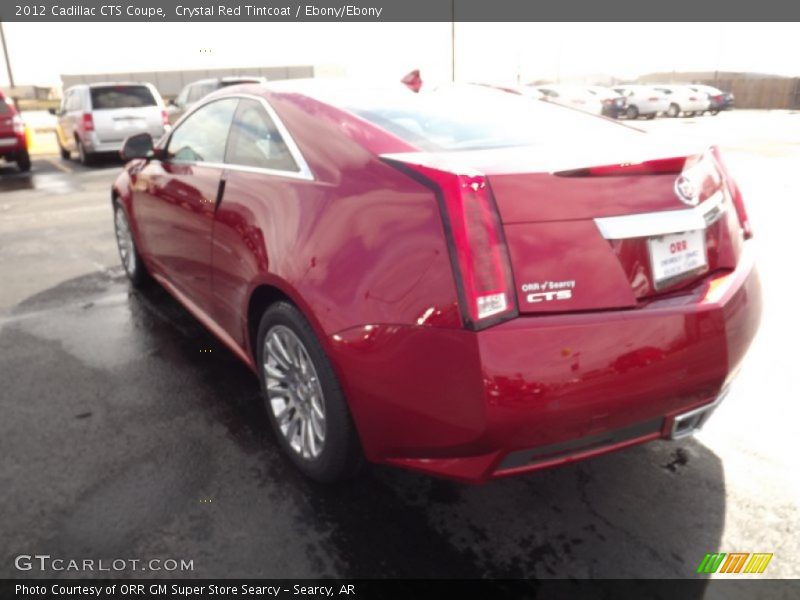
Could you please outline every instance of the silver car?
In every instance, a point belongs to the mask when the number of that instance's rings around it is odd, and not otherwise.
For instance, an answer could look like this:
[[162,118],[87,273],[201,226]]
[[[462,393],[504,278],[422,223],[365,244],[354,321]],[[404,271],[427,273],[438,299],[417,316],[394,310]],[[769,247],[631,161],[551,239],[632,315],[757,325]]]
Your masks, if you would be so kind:
[[225,77],[205,79],[196,81],[185,86],[174,100],[171,101],[167,109],[170,124],[175,124],[186,111],[195,103],[212,92],[225,87],[242,84],[251,83],[265,83],[267,78],[259,76],[231,76]]
[[148,83],[126,82],[114,83],[80,84],[66,90],[59,109],[53,112],[57,117],[56,133],[62,158],[67,159],[76,151],[82,164],[90,164],[97,154],[119,152],[126,137],[138,133],[147,132],[155,139],[162,137],[170,126],[162,98],[154,86]]
[[625,114],[628,119],[636,119],[641,116],[651,119],[655,118],[659,113],[663,113],[667,111],[669,107],[669,102],[666,95],[650,86],[642,85],[623,85],[612,88],[626,99],[626,110]]

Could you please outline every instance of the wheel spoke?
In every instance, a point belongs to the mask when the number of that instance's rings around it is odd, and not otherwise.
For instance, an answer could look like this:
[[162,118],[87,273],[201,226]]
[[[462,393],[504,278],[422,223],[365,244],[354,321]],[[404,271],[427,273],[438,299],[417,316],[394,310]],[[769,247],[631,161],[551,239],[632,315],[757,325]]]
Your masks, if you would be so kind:
[[315,433],[314,428],[312,424],[312,419],[310,416],[306,421],[307,445],[309,453],[311,457],[316,457],[319,453],[316,443],[315,437]]
[[274,366],[269,364],[269,362],[264,363],[264,367],[267,377],[272,379],[276,379],[282,382],[287,380],[286,373],[281,371]]
[[292,416],[293,405],[290,403],[286,403],[279,413],[276,414],[276,419],[279,425],[282,429],[287,425]]
[[310,419],[315,436],[321,440],[319,441],[324,441],[325,437],[324,417],[321,418],[316,412],[311,412]]
[[313,394],[311,398],[311,403],[312,413],[317,415],[320,419],[324,420],[325,416],[321,403],[317,395]]
[[293,362],[292,357],[287,348],[286,344],[279,334],[276,334],[274,338],[275,345],[277,349],[277,352],[284,361],[288,368],[292,366]]
[[291,366],[291,362],[286,353],[285,349],[277,335],[273,335],[267,343],[267,348],[270,355],[283,369],[288,370]]

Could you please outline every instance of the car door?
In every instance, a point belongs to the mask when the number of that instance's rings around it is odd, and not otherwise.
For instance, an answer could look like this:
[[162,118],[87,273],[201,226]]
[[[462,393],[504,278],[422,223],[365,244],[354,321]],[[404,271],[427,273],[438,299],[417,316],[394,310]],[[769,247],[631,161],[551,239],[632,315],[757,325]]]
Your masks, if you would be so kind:
[[59,135],[61,143],[63,147],[71,150],[75,150],[75,143],[74,139],[75,133],[75,121],[74,116],[78,102],[79,90],[74,88],[67,91],[62,103],[58,118],[58,127],[57,134]]
[[[304,214],[304,207],[314,203],[303,202],[314,197],[316,185],[311,172],[290,134],[266,101],[253,98],[242,98],[235,114],[227,147],[224,194],[214,216],[212,255],[212,291],[215,308],[214,319],[242,348],[247,346],[246,307],[251,285],[258,275],[269,270],[268,256],[274,257],[297,242],[298,232],[310,218]],[[277,272],[278,276],[290,278],[292,274]]]
[[210,249],[213,218],[216,202],[221,193],[220,185],[226,144],[231,122],[238,102],[237,98],[224,98],[206,103],[190,114],[170,135],[162,160],[150,160],[137,176],[133,189],[133,208],[143,249],[156,270],[192,302],[207,311],[210,288]]

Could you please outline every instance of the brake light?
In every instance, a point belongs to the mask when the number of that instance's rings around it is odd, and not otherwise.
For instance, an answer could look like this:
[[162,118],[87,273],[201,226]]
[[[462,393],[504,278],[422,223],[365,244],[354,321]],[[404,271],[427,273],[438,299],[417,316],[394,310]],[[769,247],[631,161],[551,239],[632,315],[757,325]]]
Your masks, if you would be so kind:
[[420,165],[414,165],[385,158],[387,162],[405,172],[421,183],[434,190],[439,201],[455,275],[463,321],[467,327],[478,330],[517,316],[518,312],[515,299],[513,278],[507,246],[493,195],[486,177],[478,174],[456,174]]
[[169,118],[167,111],[164,109],[162,109],[161,112],[162,126],[167,127],[170,125]]
[[711,152],[727,187],[737,214],[743,233],[745,239],[749,239],[753,237],[752,227],[746,209],[741,191],[729,171],[722,158],[721,153],[718,147],[712,146]]
[[12,119],[12,123],[13,131],[17,136],[24,135],[25,133],[25,124],[23,120],[19,114],[15,114]]
[[648,98],[648,101],[653,102],[655,102],[659,100],[659,97],[653,96]]
[[686,157],[672,157],[674,158],[657,159],[647,161],[606,165],[556,172],[555,175],[560,176],[575,177],[598,176],[616,176],[639,175],[674,173],[680,173],[683,169],[686,163]]
[[82,127],[84,131],[89,132],[94,131],[94,127],[93,118],[91,113],[83,113],[82,118]]

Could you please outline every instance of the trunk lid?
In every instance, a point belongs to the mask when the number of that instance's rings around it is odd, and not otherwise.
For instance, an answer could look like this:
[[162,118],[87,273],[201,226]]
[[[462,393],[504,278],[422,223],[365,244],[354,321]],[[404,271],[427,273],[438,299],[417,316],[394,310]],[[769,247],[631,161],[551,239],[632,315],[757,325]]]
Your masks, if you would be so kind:
[[710,272],[735,267],[741,247],[741,230],[724,177],[712,155],[694,146],[678,145],[643,134],[634,134],[623,144],[569,145],[429,154],[405,155],[405,160],[452,172],[479,172],[488,178],[507,242],[520,313],[541,313],[630,308],[687,287]]

